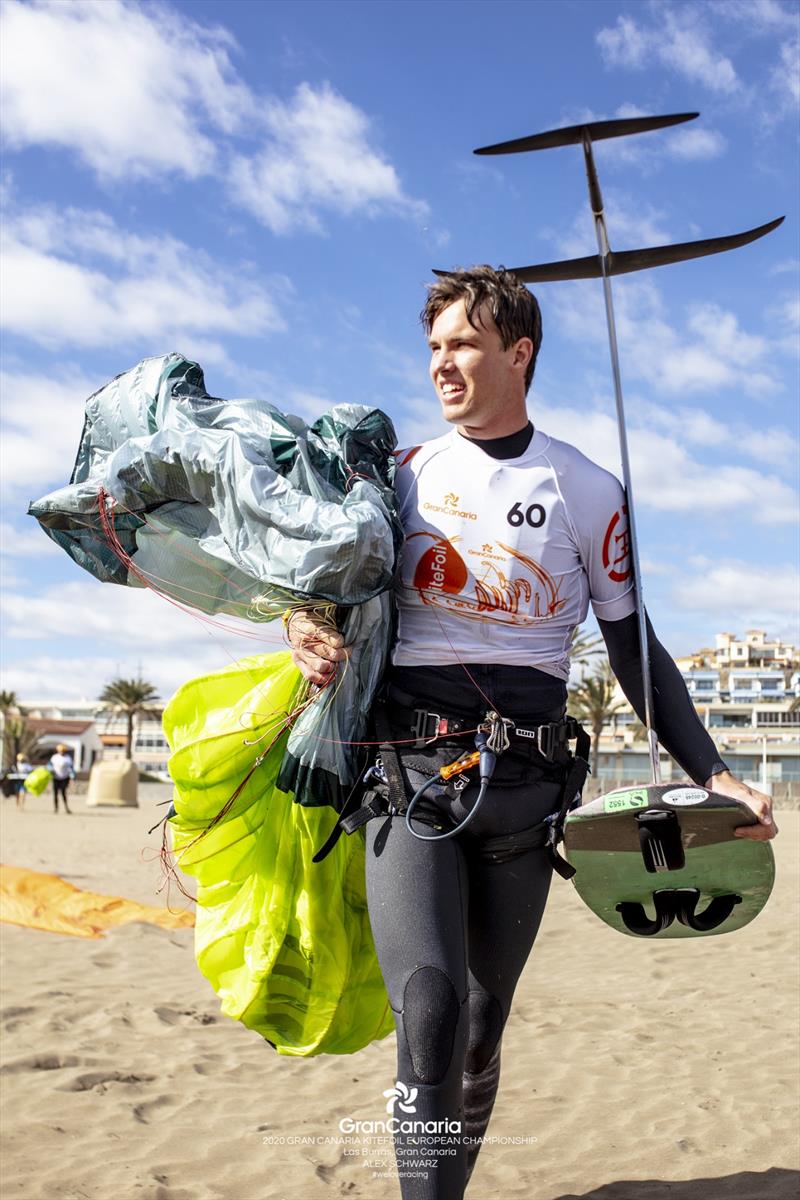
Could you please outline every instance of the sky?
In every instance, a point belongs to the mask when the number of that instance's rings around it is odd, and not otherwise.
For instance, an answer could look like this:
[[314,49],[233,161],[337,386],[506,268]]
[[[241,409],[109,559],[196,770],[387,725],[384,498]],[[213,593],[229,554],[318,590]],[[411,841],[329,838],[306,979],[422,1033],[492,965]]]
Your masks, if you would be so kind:
[[[496,158],[475,158],[473,148],[567,124],[616,116],[700,111],[694,123],[595,145],[612,248],[621,250],[739,232],[786,214],[780,229],[744,250],[617,279],[614,288],[646,601],[660,638],[675,656],[712,643],[716,632],[758,628],[797,641],[798,162],[799,7],[782,0],[457,2],[208,0],[3,1],[2,8],[2,392],[2,687],[26,699],[94,699],[111,677],[143,675],[166,698],[185,679],[282,644],[275,626],[222,631],[143,591],[98,583],[53,545],[26,511],[29,502],[68,482],[79,440],[85,397],[144,357],[176,350],[203,366],[209,392],[224,397],[257,396],[310,420],[340,401],[379,406],[393,418],[402,446],[445,432],[427,372],[428,352],[418,318],[432,270],[483,262],[513,266],[593,253],[595,246],[579,147]],[[601,284],[588,281],[538,285],[545,335],[528,408],[535,425],[620,473]]]

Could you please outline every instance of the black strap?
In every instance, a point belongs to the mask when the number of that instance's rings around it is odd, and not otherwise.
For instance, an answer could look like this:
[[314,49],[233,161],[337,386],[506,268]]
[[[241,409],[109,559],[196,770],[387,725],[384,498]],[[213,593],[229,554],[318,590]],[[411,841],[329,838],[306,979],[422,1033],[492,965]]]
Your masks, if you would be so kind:
[[642,856],[647,872],[652,873],[682,869],[685,865],[685,855],[680,825],[677,813],[673,810],[668,811],[649,809],[635,816]]
[[662,890],[653,893],[653,901],[656,915],[654,921],[648,917],[642,904],[638,902],[622,902],[616,905],[616,909],[620,914],[627,929],[632,933],[638,936],[654,936],[669,927],[672,923],[676,914],[674,905],[673,892]]
[[576,748],[566,779],[562,794],[562,803],[559,811],[547,818],[548,825],[547,852],[553,869],[564,879],[571,879],[577,871],[558,852],[557,848],[563,837],[563,828],[567,814],[579,798],[590,770],[589,759],[591,740],[587,731],[573,718],[568,718],[575,730]]
[[[358,778],[328,838],[312,858],[312,862],[320,862],[330,853],[343,832],[349,835],[372,819],[387,811],[388,806],[392,806],[399,812],[403,812],[408,803],[397,750],[392,741],[393,735],[384,700],[377,700],[373,710],[374,727],[380,742],[378,750],[388,789],[388,798],[374,790],[365,792],[362,773]],[[357,801],[361,801],[359,807],[355,807]]]
[[742,902],[742,897],[735,894],[714,897],[700,915],[695,910],[701,894],[698,889],[664,889],[653,892],[652,899],[655,910],[655,919],[650,919],[641,903],[628,901],[619,903],[616,907],[627,929],[637,936],[655,936],[670,926],[676,917],[683,924],[700,933],[711,932],[729,918],[735,906]]
[[376,792],[366,794],[370,797],[353,813],[346,817],[342,816],[338,822],[340,829],[349,835],[365,824],[369,820],[386,812],[386,802],[385,797]]
[[701,893],[696,889],[678,889],[677,894],[681,899],[677,909],[678,920],[683,924],[699,932],[710,932],[729,918],[735,906],[742,902],[742,897],[733,893],[713,898],[701,914],[695,911]]
[[382,699],[377,701],[374,710],[374,721],[377,734],[380,739],[379,754],[387,782],[389,805],[395,808],[400,813],[404,812],[408,802],[398,750],[393,741],[394,735],[386,708],[386,702]]
[[540,849],[546,846],[548,837],[548,823],[546,819],[527,829],[512,833],[488,838],[482,838],[476,849],[481,859],[494,863],[506,863],[533,849]]
[[366,761],[357,770],[357,777],[349,794],[338,815],[335,823],[327,839],[313,857],[312,862],[316,863],[322,861],[332,850],[344,830],[344,819],[352,813],[357,803],[362,800],[365,794],[364,773]]

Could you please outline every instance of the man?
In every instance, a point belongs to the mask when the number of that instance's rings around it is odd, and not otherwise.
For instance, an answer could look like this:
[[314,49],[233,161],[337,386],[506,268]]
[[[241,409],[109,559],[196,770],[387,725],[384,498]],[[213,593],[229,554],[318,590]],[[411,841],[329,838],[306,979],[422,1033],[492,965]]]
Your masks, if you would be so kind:
[[67,801],[67,792],[70,780],[75,776],[73,761],[66,745],[60,744],[56,746],[56,751],[50,758],[48,767],[52,775],[53,782],[54,812],[58,814],[58,804],[60,795],[66,813],[71,814]]
[[26,794],[26,788],[25,783],[27,776],[31,774],[33,767],[25,753],[16,754],[15,775],[16,801],[16,807],[20,810],[24,809]]
[[[547,897],[552,867],[538,836],[544,817],[559,809],[564,785],[565,704],[572,630],[584,620],[590,599],[620,684],[641,716],[643,709],[641,667],[623,491],[618,481],[567,444],[549,438],[529,422],[525,404],[542,335],[537,299],[509,273],[480,267],[451,274],[432,286],[422,316],[431,349],[430,375],[452,433],[397,455],[397,489],[406,537],[397,586],[398,629],[386,685],[387,711],[408,796],[471,746],[460,736],[494,710],[523,732],[547,725],[557,752],[519,734],[501,757],[478,812],[478,786],[440,786],[407,823],[395,805],[367,826],[367,887],[371,925],[398,1030],[398,1081],[416,1089],[416,1118],[462,1124],[455,1150],[431,1142],[417,1150],[431,1164],[425,1172],[403,1170],[415,1143],[403,1133],[395,1137],[403,1200],[456,1200],[462,1196],[489,1120],[499,1081],[500,1043],[516,982],[533,945]],[[695,713],[676,667],[650,631],[649,652],[655,695],[655,723],[660,739],[694,781],[748,804],[759,820],[740,834],[761,840],[775,836],[769,800],[731,776]],[[329,683],[348,655],[340,634],[302,610],[288,624],[294,659],[305,677],[321,687]],[[455,829],[475,809],[468,829]]]

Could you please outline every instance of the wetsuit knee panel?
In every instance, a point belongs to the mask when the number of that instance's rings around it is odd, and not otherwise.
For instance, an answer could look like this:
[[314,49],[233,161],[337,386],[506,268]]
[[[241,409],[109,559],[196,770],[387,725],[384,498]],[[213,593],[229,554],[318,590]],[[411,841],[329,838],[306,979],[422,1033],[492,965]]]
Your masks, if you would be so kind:
[[504,1024],[503,1013],[499,1001],[488,992],[471,990],[468,995],[469,1023],[468,1043],[465,1068],[469,1073],[479,1073],[486,1068],[502,1035]]
[[462,1008],[452,981],[442,970],[434,966],[425,966],[417,969],[406,984],[403,1000],[403,1008],[398,1021],[398,1034],[402,1031],[407,1047],[413,1077],[405,1082],[436,1084],[444,1079],[451,1064],[460,1015]]

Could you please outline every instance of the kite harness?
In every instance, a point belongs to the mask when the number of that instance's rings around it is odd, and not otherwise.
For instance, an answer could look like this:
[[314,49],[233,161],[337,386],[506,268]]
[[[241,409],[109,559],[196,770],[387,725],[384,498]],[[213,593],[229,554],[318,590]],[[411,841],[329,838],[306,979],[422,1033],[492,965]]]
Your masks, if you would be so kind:
[[[412,707],[413,699],[391,688],[389,698],[378,700],[374,710],[375,728],[380,741],[377,759],[364,773],[360,788],[351,793],[329,838],[313,858],[320,862],[332,849],[342,832],[351,834],[377,816],[403,816],[410,833],[421,841],[440,841],[455,837],[474,819],[486,796],[499,757],[511,748],[513,742],[532,751],[538,760],[564,770],[559,808],[531,828],[480,840],[480,856],[492,862],[507,862],[533,848],[545,848],[554,870],[565,879],[571,878],[575,871],[558,852],[567,813],[578,804],[589,769],[590,736],[574,717],[568,717],[527,729],[489,709],[475,732],[475,749],[444,763],[431,775],[431,763],[400,755],[388,709],[395,720],[405,714],[415,738],[412,749],[428,748],[441,739],[462,733],[469,727],[466,720]],[[425,794],[436,787],[453,797],[472,783],[468,773],[477,767],[480,785],[476,801],[466,816],[454,828],[444,829],[442,812],[425,800]],[[429,775],[409,800],[401,766]],[[411,820],[430,825],[439,832],[424,834],[413,827]],[[574,753],[569,748],[569,742],[575,740]]]

